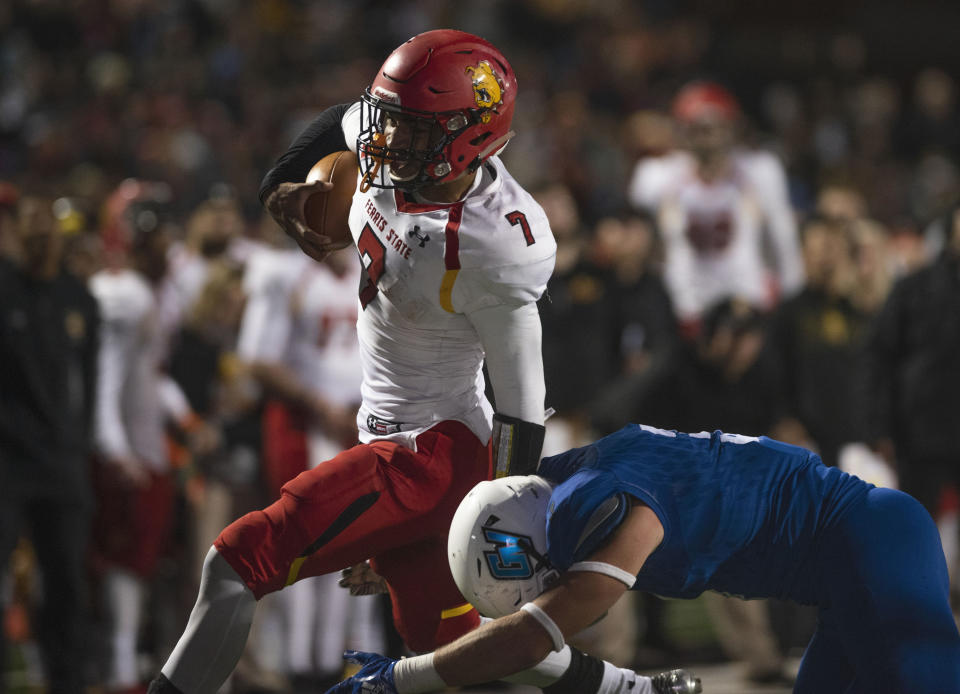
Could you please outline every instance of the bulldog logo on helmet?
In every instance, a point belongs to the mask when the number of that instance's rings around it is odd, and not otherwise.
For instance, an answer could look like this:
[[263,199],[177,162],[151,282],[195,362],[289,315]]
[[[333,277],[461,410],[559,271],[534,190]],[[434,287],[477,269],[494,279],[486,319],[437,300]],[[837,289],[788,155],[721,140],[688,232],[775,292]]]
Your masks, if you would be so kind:
[[502,101],[503,87],[501,82],[488,62],[484,60],[478,63],[476,67],[468,66],[465,71],[471,76],[475,100],[478,107],[485,110],[480,119],[485,123],[489,121],[491,117],[489,111],[500,105]]

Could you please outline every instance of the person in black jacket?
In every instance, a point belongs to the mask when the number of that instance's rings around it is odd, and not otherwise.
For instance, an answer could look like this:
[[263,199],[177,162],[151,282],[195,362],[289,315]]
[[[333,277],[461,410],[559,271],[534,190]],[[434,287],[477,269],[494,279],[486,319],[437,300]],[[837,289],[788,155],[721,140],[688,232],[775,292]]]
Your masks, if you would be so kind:
[[849,225],[815,215],[803,223],[802,232],[807,282],[801,292],[782,303],[773,313],[769,345],[777,364],[779,379],[776,391],[781,400],[782,417],[774,430],[776,438],[798,445],[813,446],[827,466],[837,466],[840,450],[845,444],[862,440],[862,394],[859,364],[872,315],[859,306],[854,297],[857,279],[854,273],[855,239]]
[[960,202],[948,211],[944,228],[949,231],[947,244],[935,261],[900,280],[892,289],[875,322],[868,350],[870,405],[870,440],[883,456],[895,462],[901,489],[919,500],[935,516],[943,486],[960,482],[960,438],[956,435],[960,421],[960,255]]
[[[49,200],[27,196],[20,200],[12,223],[17,259],[0,258],[0,394],[0,535],[0,575],[23,530],[28,529],[43,577],[43,607],[35,628],[45,659],[50,693],[82,692],[84,609],[86,602],[85,561],[92,496],[89,489],[88,457],[99,322],[96,303],[82,282],[61,269],[62,242]],[[0,664],[4,662],[0,641]]]

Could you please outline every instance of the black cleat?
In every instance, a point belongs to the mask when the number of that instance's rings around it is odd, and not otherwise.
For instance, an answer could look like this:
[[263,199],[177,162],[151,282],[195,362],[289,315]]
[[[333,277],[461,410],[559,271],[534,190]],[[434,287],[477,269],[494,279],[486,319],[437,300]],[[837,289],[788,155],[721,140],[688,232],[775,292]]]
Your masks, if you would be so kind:
[[670,671],[661,673],[656,675],[651,678],[653,689],[658,694],[697,694],[703,692],[700,679],[694,677],[686,671],[682,669],[676,669]]

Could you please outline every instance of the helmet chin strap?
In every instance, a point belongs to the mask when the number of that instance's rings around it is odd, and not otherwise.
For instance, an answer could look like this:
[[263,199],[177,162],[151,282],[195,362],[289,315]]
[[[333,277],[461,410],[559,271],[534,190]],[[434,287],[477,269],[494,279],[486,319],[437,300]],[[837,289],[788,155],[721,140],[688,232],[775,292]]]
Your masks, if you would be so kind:
[[469,171],[475,171],[488,156],[499,151],[517,134],[512,130],[506,133],[502,136],[489,143],[477,156],[473,161],[468,168]]
[[381,152],[379,156],[368,154],[374,163],[363,176],[359,186],[360,193],[364,193],[368,191],[372,185],[374,180],[383,164],[384,160],[383,152],[386,148],[386,139],[383,133],[378,132],[373,135],[371,144]]

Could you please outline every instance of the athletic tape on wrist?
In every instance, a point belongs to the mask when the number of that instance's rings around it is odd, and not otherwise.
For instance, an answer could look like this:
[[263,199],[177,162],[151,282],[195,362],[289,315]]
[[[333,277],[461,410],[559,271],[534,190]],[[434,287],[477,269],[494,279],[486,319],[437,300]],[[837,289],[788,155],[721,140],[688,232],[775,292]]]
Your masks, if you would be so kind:
[[393,673],[395,686],[398,694],[415,694],[421,692],[428,692],[446,689],[448,685],[438,674],[433,664],[434,652],[402,659],[397,661]]
[[538,606],[531,602],[527,602],[520,609],[534,617],[542,627],[546,630],[552,641],[554,646],[553,650],[558,652],[562,650],[565,644],[562,632],[552,619]]
[[636,576],[625,570],[608,563],[595,561],[584,561],[575,563],[569,567],[568,571],[576,571],[600,573],[608,576],[625,584],[629,590],[636,583]]

